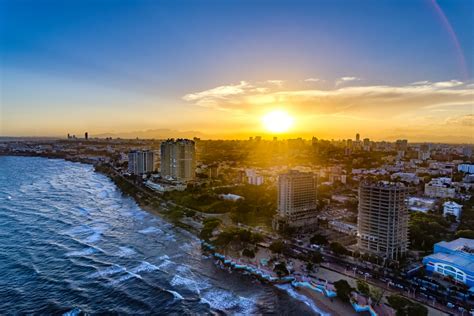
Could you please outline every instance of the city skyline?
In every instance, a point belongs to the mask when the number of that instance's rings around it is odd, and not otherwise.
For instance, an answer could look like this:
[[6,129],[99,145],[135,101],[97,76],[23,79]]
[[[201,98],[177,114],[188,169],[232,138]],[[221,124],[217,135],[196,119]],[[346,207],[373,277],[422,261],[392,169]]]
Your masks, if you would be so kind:
[[[146,130],[162,130],[167,138],[185,132],[203,138],[242,139],[257,135],[269,138],[317,137],[327,139],[347,139],[357,132],[374,140],[408,139],[414,142],[474,143],[473,78],[472,1],[457,1],[376,2],[299,2],[298,7],[286,2],[230,2],[216,4],[213,0],[189,3],[115,1],[113,6],[104,2],[15,2],[2,1],[0,56],[1,82],[0,136],[48,136],[63,137],[68,133],[80,135],[87,130],[92,137],[105,134],[147,136]],[[285,130],[272,128],[264,118],[276,111],[284,112],[291,122]]]

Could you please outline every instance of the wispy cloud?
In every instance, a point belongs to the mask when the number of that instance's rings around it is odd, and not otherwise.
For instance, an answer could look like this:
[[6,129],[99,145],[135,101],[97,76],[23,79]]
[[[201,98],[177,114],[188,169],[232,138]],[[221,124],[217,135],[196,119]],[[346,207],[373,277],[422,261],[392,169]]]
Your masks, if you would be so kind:
[[309,114],[352,112],[359,113],[368,116],[380,116],[401,113],[414,110],[426,110],[453,105],[465,105],[473,104],[474,90],[467,88],[465,83],[454,81],[437,82],[420,85],[411,84],[399,86],[378,85],[342,87],[330,90],[311,89],[293,90],[282,90],[275,86],[251,84],[243,81],[237,84],[222,86],[199,92],[187,94],[183,98],[187,101],[191,101],[200,106],[212,107],[220,109],[245,111],[251,113],[263,107],[284,106]]
[[337,80],[336,81],[336,86],[340,86],[341,85],[350,82],[359,81],[362,79],[357,77],[351,76],[344,76],[346,77],[342,77]]
[[[463,126],[474,127],[474,114],[467,114],[465,115],[464,115],[456,117],[450,117],[446,119],[446,124],[451,125],[459,126]],[[474,138],[474,135],[470,134],[471,138]]]
[[270,84],[274,85],[278,87],[282,87],[285,81],[283,80],[267,80],[266,82]]
[[322,80],[318,78],[314,78],[310,77],[312,78],[308,78],[303,81],[308,82],[318,82],[322,81]]

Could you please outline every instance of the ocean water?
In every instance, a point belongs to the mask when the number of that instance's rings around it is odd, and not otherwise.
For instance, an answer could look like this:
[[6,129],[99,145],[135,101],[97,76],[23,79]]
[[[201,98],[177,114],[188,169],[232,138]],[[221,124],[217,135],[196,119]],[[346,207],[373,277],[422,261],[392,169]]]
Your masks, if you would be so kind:
[[187,231],[175,227],[158,217],[144,211],[130,198],[123,195],[108,177],[95,172],[92,166],[60,160],[28,157],[0,157],[0,314],[34,314],[77,315],[82,313],[99,314],[163,314],[186,315],[215,314],[263,314],[308,315],[317,313],[317,307],[300,297],[296,299],[286,291],[269,285],[261,284],[249,276],[245,276],[236,272],[230,273],[215,266],[212,259],[206,257],[201,253],[199,240]]

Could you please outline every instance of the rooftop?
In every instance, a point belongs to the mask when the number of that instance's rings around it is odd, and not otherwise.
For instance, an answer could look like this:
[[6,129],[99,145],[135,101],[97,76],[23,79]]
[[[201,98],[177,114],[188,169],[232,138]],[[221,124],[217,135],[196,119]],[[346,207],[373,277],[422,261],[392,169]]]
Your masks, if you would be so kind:
[[449,249],[453,251],[461,251],[471,253],[469,254],[474,255],[474,251],[465,251],[468,249],[474,250],[474,239],[463,238],[459,238],[457,239],[449,242],[445,241],[440,242],[436,244],[436,245]]

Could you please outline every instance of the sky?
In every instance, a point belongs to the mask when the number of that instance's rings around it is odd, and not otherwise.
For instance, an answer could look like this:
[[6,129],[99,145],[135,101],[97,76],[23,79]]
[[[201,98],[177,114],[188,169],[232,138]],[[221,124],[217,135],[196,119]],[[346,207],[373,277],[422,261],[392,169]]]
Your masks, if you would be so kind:
[[[64,136],[68,133],[98,135],[109,133],[119,134],[150,130],[189,131],[205,138],[244,138],[255,135],[284,137],[353,138],[356,132],[375,140],[405,138],[414,141],[474,143],[474,1],[468,0],[345,0],[282,1],[276,0],[202,0],[132,0],[0,0],[0,136]],[[278,134],[265,129],[261,119],[274,110],[282,111],[292,118],[293,124],[289,130]]]

